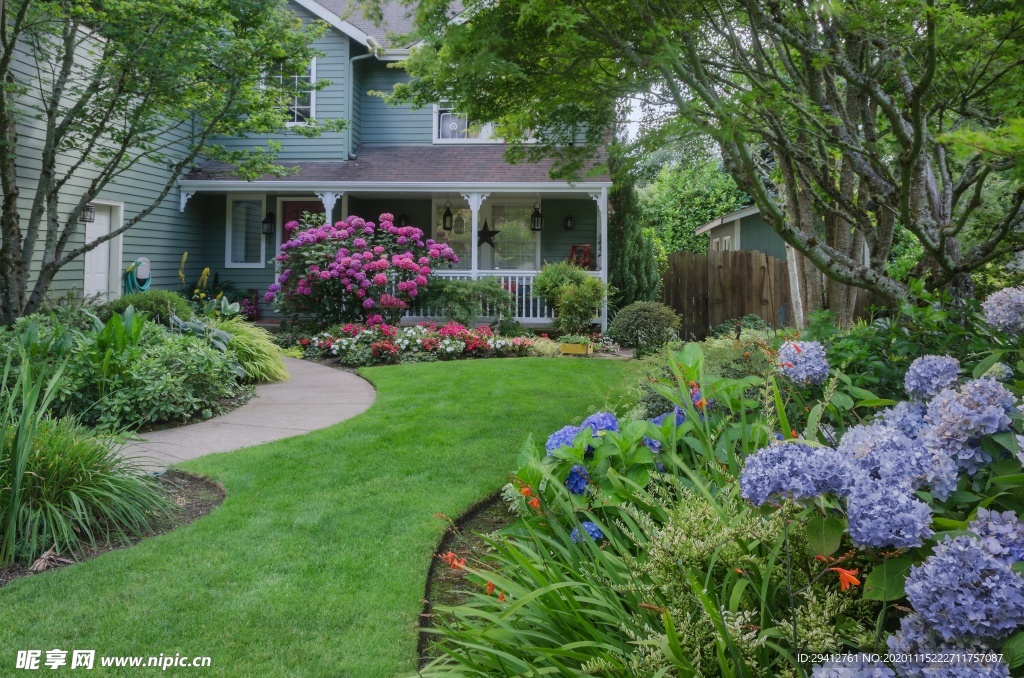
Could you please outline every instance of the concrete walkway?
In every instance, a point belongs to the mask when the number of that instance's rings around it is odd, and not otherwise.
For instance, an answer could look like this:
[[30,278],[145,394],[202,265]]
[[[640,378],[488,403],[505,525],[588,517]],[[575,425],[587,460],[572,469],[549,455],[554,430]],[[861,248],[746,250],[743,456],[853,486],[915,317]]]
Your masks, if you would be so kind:
[[285,358],[291,380],[257,386],[255,397],[240,407],[222,416],[194,424],[140,434],[141,439],[128,444],[123,451],[126,456],[137,457],[147,470],[160,470],[183,461],[213,453],[229,451],[298,435],[330,426],[350,418],[367,410],[375,400],[375,391],[369,383],[352,373],[297,359]]

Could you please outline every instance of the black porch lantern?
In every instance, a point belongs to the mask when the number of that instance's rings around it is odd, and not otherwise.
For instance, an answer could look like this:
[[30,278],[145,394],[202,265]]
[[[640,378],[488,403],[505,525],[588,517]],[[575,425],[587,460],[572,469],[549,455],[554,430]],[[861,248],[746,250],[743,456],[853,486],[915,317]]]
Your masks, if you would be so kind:
[[403,214],[398,217],[398,226],[400,227],[404,227],[408,225],[408,220],[407,215]]
[[539,203],[534,203],[534,210],[530,218],[530,229],[534,232],[540,232],[543,228],[544,219],[539,208]]
[[564,230],[574,230],[574,217],[570,214],[565,217],[564,222]]
[[268,211],[261,223],[262,227],[262,233],[265,235],[270,235],[275,232],[276,220],[273,212]]
[[450,201],[446,201],[445,206],[445,210],[442,217],[442,228],[444,231],[451,232],[454,226],[453,221],[453,215]]
[[460,214],[454,218],[454,233],[460,235],[465,233],[466,229],[465,221],[464,217]]
[[95,221],[96,211],[95,207],[91,202],[85,205],[79,219],[79,223],[92,223]]

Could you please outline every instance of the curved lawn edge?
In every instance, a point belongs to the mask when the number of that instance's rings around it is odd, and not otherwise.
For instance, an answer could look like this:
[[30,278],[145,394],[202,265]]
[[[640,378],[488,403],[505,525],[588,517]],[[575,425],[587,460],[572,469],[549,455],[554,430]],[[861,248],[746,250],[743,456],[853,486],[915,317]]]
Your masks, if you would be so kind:
[[[617,399],[633,369],[628,362],[528,358],[374,367],[363,372],[378,389],[376,402],[362,415],[314,433],[187,462],[184,467],[223,483],[228,497],[217,511],[186,527],[65,570],[14,582],[0,591],[3,616],[18,622],[0,625],[0,647],[28,649],[91,648],[99,655],[201,655],[213,658],[205,675],[318,676],[391,676],[416,672],[418,623],[432,551],[446,527],[434,514],[460,515],[506,482],[526,435],[540,437]],[[302,404],[316,407],[315,391]]]

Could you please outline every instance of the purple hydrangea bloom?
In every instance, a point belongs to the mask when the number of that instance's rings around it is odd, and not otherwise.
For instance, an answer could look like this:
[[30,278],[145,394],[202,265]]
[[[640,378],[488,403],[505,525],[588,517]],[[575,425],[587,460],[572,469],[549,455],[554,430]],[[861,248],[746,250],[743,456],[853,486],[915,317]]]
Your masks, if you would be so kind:
[[[980,661],[982,655],[996,657],[998,653],[987,646],[975,643],[968,644],[962,640],[952,643],[944,642],[928,629],[924,620],[916,612],[901,618],[901,629],[886,640],[889,652],[909,659],[916,656],[922,661],[909,661],[894,664],[898,674],[908,678],[1009,678],[1010,674],[1007,665],[999,661]],[[929,663],[923,661],[929,655],[945,655],[942,660]]]
[[651,419],[649,421],[660,427],[665,420],[674,414],[675,418],[675,424],[677,427],[686,421],[686,416],[682,409],[677,406],[676,405],[672,411],[666,412]]
[[828,493],[844,496],[849,492],[856,475],[855,470],[845,455],[831,448],[815,447],[800,443],[776,443],[748,457],[740,477],[741,493],[744,498],[759,506],[773,496],[797,499],[813,498]]
[[546,443],[546,448],[548,455],[552,455],[553,451],[563,447],[571,446],[576,435],[582,430],[581,427],[567,426],[550,435]]
[[586,469],[580,465],[573,465],[564,483],[571,493],[579,495],[583,494],[590,479],[590,477]]
[[1024,623],[1024,578],[1014,572],[1005,561],[989,553],[978,539],[967,536],[948,537],[935,547],[933,555],[911,569],[906,581],[906,596],[926,627],[945,642],[1002,639]]
[[990,295],[982,305],[985,312],[987,322],[994,327],[1009,334],[1018,335],[1024,333],[1024,286],[1014,288],[1005,288]]
[[[604,535],[600,528],[594,523],[590,521],[583,521],[581,525],[586,536],[587,537],[594,541],[598,541],[604,538]],[[571,530],[570,537],[574,543],[579,543],[581,536],[579,528],[578,527]]]
[[969,523],[969,530],[978,535],[984,549],[992,555],[1010,564],[1024,560],[1024,523],[1020,522],[1014,511],[1007,511],[1002,513],[983,508],[979,508],[974,519]]
[[880,421],[876,421],[870,424],[854,426],[843,435],[837,449],[852,459],[854,463],[872,478],[909,482],[913,488],[919,487],[931,476],[933,469],[933,454],[922,442],[913,440],[905,435],[899,430]]
[[915,398],[928,399],[933,397],[944,389],[955,385],[959,377],[960,367],[958,360],[952,357],[928,355],[917,358],[910,365],[905,376],[905,389],[908,395]]
[[927,409],[926,405],[919,403],[901,402],[894,406],[879,412],[878,418],[886,424],[900,431],[910,439],[917,439],[922,438],[928,427],[926,418]]
[[956,460],[961,467],[971,474],[991,459],[976,444],[981,436],[1008,430],[1011,420],[1009,416],[1016,404],[1016,397],[995,379],[982,378],[969,381],[956,390],[947,388],[941,392],[929,403],[926,418],[930,425],[926,436],[930,445]]
[[818,342],[800,342],[792,341],[786,343],[779,349],[777,364],[780,371],[786,378],[796,383],[822,384],[827,379],[829,372],[829,366],[823,346]]
[[812,678],[896,678],[893,670],[877,659],[865,653],[828,661],[822,664],[813,666],[812,673]]
[[919,546],[934,533],[931,528],[932,514],[929,506],[915,497],[909,485],[861,477],[849,494],[847,511],[850,537],[857,545],[881,548],[907,548]]
[[620,430],[618,422],[615,416],[608,412],[598,412],[586,418],[582,423],[580,429],[590,427],[594,436],[598,436],[599,432],[608,431],[618,432]]

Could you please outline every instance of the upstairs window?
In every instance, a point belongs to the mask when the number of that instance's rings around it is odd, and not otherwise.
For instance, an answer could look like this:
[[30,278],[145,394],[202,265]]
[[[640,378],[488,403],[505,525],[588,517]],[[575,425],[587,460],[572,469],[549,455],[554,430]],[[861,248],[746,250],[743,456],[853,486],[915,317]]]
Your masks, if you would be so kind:
[[316,58],[310,61],[308,73],[302,75],[285,73],[282,66],[275,68],[267,77],[267,81],[277,86],[288,90],[294,94],[286,105],[286,125],[300,125],[305,124],[316,117],[315,106],[316,92],[312,87],[316,80]]
[[498,142],[502,140],[495,136],[493,123],[478,123],[471,121],[465,116],[456,112],[445,104],[435,107],[434,143],[449,143]]

